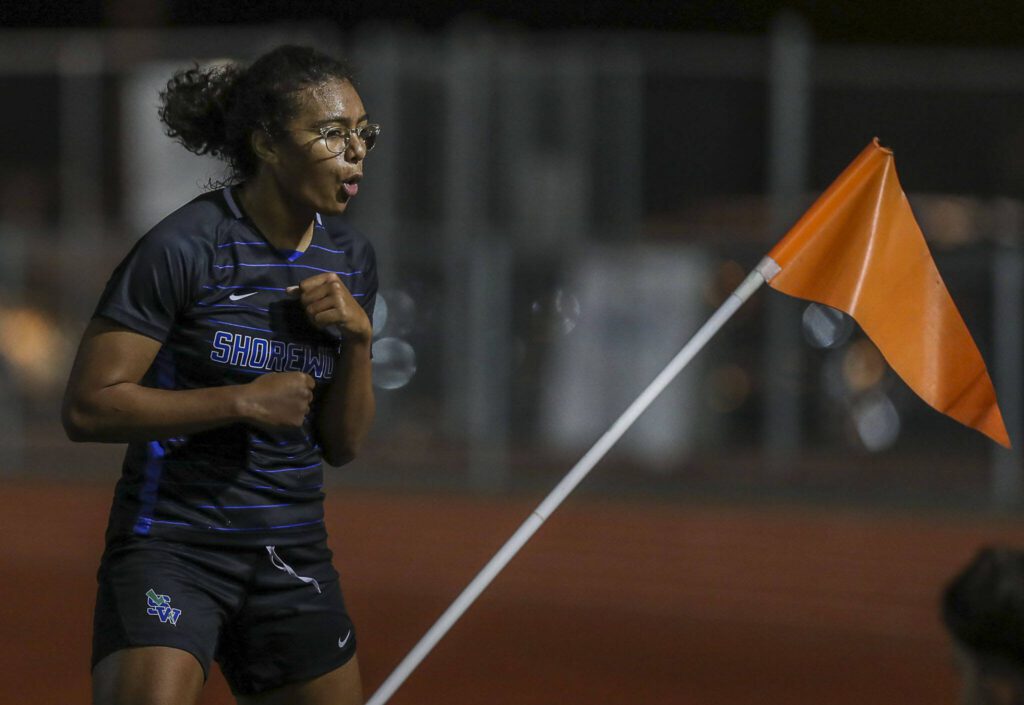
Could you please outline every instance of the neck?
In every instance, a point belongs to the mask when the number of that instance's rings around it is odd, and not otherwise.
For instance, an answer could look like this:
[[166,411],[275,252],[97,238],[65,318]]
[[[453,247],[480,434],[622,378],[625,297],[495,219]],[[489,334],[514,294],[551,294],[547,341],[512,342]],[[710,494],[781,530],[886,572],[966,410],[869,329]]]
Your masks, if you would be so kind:
[[275,182],[264,170],[242,185],[237,191],[241,207],[271,245],[279,249],[305,250],[312,238],[315,212],[307,208],[299,207],[288,199]]

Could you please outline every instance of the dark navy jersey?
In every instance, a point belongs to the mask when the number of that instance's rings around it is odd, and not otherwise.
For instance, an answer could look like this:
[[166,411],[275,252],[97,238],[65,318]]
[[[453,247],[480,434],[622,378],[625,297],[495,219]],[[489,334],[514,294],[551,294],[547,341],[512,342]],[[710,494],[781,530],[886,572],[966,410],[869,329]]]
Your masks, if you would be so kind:
[[177,390],[246,383],[267,372],[303,371],[317,381],[310,413],[301,429],[273,433],[240,423],[188,435],[129,444],[111,512],[108,539],[127,534],[145,535],[187,542],[244,545],[294,545],[324,538],[322,453],[314,422],[319,404],[335,370],[339,339],[310,325],[297,298],[285,293],[286,288],[318,273],[335,272],[371,318],[377,289],[374,251],[366,239],[340,219],[317,216],[312,241],[305,251],[283,251],[271,246],[240,209],[229,188],[202,195],[163,220],[139,241],[109,279],[95,313],[163,343],[142,385]]

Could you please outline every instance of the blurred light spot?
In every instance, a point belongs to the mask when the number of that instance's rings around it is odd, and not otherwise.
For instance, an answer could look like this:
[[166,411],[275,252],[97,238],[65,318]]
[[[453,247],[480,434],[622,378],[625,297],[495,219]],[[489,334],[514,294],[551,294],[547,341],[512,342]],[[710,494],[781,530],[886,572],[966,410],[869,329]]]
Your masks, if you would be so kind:
[[853,319],[837,309],[817,303],[811,303],[805,308],[802,318],[804,336],[808,343],[817,348],[825,349],[838,347],[842,345],[849,339],[854,327]]
[[750,395],[751,383],[749,375],[746,370],[735,364],[727,364],[716,368],[710,374],[708,378],[709,395],[708,402],[713,410],[720,413],[728,413],[736,410],[744,404]]
[[61,383],[66,372],[66,359],[69,349],[66,341],[53,321],[41,312],[28,308],[0,308],[0,354],[8,366],[13,369],[18,379],[30,387],[47,388]]
[[892,402],[884,393],[874,392],[865,396],[853,405],[852,414],[858,436],[867,450],[877,452],[885,449],[894,444],[900,433],[901,427],[900,416]]
[[868,390],[876,385],[882,380],[887,368],[886,362],[875,346],[867,339],[860,339],[849,346],[843,358],[842,368],[843,376],[847,388],[854,394],[860,393]]
[[578,324],[581,312],[580,303],[574,295],[558,287],[550,294],[530,302],[531,328],[539,338],[546,340],[566,335],[573,331]]
[[387,324],[388,318],[388,307],[387,302],[383,294],[378,293],[375,303],[374,308],[372,324],[375,337],[378,337],[384,330]]
[[398,389],[409,383],[416,371],[416,356],[413,347],[405,341],[395,337],[389,337],[380,339],[373,343],[372,349],[373,357],[372,365],[374,386],[383,389]]
[[386,335],[392,337],[400,337],[407,336],[415,330],[417,319],[417,306],[415,300],[406,291],[396,289],[383,292],[387,299],[385,320],[379,329],[375,325],[375,332],[379,335]]
[[944,195],[937,195],[924,199],[919,205],[915,200],[915,212],[924,231],[928,233],[929,241],[941,247],[953,247],[966,245],[979,238],[979,226],[983,221],[981,209],[976,199]]

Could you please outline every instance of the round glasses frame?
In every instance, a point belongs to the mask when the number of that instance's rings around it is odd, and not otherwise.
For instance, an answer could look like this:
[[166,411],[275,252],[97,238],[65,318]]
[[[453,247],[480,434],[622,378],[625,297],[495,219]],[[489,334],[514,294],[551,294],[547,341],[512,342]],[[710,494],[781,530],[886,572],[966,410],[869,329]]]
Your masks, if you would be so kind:
[[333,126],[324,126],[317,128],[326,148],[332,153],[337,155],[344,154],[347,150],[351,143],[352,136],[356,135],[363,144],[367,153],[374,148],[381,129],[380,124],[370,123],[353,128]]

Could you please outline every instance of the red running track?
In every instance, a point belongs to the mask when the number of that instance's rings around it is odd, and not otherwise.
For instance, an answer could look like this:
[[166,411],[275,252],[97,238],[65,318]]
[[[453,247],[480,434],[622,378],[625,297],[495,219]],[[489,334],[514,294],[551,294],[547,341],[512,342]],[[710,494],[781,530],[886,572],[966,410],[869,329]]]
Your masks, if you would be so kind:
[[[519,705],[575,703],[735,705],[900,703],[904,705],[954,703],[957,684],[935,609],[941,585],[985,542],[1024,542],[1024,524],[983,518],[860,513],[846,510],[570,500],[546,524],[390,701],[396,705]],[[491,500],[446,496],[400,496],[335,490],[328,506],[329,528],[348,603],[359,628],[360,658],[369,695],[540,500]],[[88,657],[95,570],[112,486],[7,482],[3,487],[5,538],[0,547],[0,658],[6,678],[0,703],[73,705],[89,703]],[[209,705],[233,702],[219,673],[213,674],[202,702]]]

